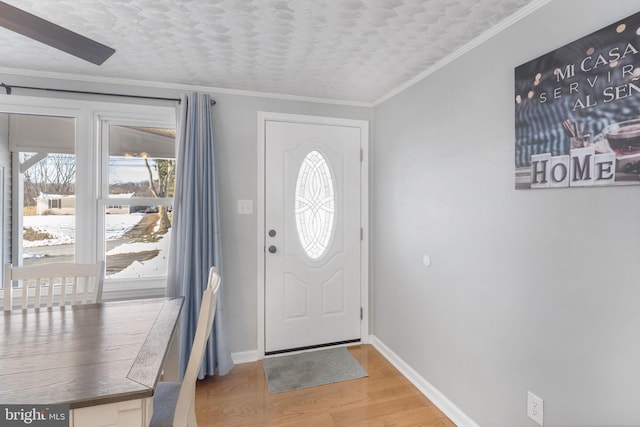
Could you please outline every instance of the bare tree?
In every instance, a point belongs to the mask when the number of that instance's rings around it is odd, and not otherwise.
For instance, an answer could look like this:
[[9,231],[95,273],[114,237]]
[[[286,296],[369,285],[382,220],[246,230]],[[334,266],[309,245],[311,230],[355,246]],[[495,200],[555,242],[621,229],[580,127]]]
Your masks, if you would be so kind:
[[[27,169],[24,173],[24,203],[26,207],[35,204],[35,199],[41,193],[48,193],[64,195],[70,195],[75,193],[75,181],[76,167],[75,156],[67,154],[48,154],[48,155]],[[26,161],[36,155],[24,156]]]
[[[144,160],[149,176],[149,188],[155,198],[163,198],[172,197],[175,183],[175,160],[171,160],[153,159],[153,166],[145,156]],[[159,233],[166,233],[171,225],[168,215],[168,207],[164,205],[158,206],[160,216],[159,221]],[[154,170],[157,177],[154,181]]]

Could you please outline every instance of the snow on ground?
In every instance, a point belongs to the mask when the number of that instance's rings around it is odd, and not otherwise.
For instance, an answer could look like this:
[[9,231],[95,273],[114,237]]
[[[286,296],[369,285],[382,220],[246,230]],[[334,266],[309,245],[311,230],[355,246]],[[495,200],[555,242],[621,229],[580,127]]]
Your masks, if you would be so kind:
[[58,216],[49,215],[45,216],[23,216],[23,228],[31,228],[38,231],[49,233],[54,238],[34,241],[23,240],[23,245],[25,248],[56,245],[75,242],[75,216],[60,215]]
[[121,278],[143,277],[156,276],[165,276],[167,272],[168,259],[171,228],[163,237],[156,242],[150,243],[132,243],[120,245],[109,251],[106,255],[111,255],[160,249],[158,255],[150,260],[140,262],[135,261],[122,271],[109,276],[116,279]]
[[122,237],[127,231],[140,222],[144,215],[145,214],[112,214],[110,215],[106,215],[106,240],[113,240]]
[[[107,255],[125,254],[158,249],[160,253],[152,259],[141,262],[135,261],[125,269],[108,277],[113,278],[124,278],[158,276],[163,276],[167,274],[167,265],[171,230],[170,230],[156,242],[136,243],[128,243],[117,246],[109,251]],[[23,227],[28,227],[51,234],[55,238],[36,241],[23,240],[24,247],[29,248],[73,243],[75,239],[75,215],[48,215],[46,216],[24,216],[23,221]],[[106,240],[114,240],[121,237],[141,220],[143,215],[138,214],[108,215],[106,222]],[[25,258],[38,257],[37,255],[24,251]]]
[[[23,216],[23,228],[30,227],[37,231],[47,232],[54,237],[50,239],[31,241],[24,240],[23,244],[25,248],[75,243],[75,215],[33,215],[33,216]],[[112,240],[123,236],[125,232],[134,226],[142,219],[143,215],[139,214],[133,214],[129,215],[108,215],[106,223],[106,240]]]

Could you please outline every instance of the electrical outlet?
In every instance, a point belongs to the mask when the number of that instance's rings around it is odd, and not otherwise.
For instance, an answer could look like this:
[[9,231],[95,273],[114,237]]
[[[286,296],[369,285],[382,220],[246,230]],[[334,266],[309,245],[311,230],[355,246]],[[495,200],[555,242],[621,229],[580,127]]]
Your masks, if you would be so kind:
[[541,426],[543,426],[543,400],[539,397],[529,391],[528,393],[527,410],[527,414],[529,418],[530,418]]

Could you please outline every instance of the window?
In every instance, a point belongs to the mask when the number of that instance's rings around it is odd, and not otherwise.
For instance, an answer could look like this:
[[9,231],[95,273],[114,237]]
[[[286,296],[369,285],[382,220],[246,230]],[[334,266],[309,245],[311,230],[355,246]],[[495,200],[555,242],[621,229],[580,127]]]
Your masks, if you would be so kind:
[[104,260],[107,267],[103,299],[163,296],[166,283],[168,253],[171,231],[172,201],[175,178],[175,108],[64,100],[65,108],[59,108],[60,100],[29,99],[5,104],[5,113],[0,113],[0,171],[4,169],[3,216],[4,232],[3,261],[21,265],[60,261],[93,262]]
[[106,278],[123,281],[142,278],[150,280],[166,277],[168,254],[171,231],[173,190],[175,185],[175,129],[112,124],[104,123],[105,130],[102,134],[106,137],[103,142],[107,147],[108,157],[104,159],[107,163],[107,172],[102,187],[103,194],[101,200],[104,205],[104,255],[106,262]]
[[325,253],[332,235],[335,212],[335,203],[333,179],[326,160],[319,151],[312,151],[304,158],[300,167],[296,184],[295,203],[295,213],[298,236],[304,250],[311,259],[318,259]]
[[17,265],[34,265],[49,262],[73,262],[75,258],[75,235],[76,227],[75,204],[76,167],[75,150],[75,119],[66,117],[41,116],[20,114],[5,115],[8,122],[9,136],[9,148],[13,154],[13,197],[15,233],[13,235],[13,254],[11,262]]

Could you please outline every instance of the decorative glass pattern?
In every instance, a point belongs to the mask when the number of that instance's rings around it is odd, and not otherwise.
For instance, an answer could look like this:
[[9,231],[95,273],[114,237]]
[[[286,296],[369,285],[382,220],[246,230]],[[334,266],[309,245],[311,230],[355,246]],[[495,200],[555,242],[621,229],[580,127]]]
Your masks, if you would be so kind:
[[325,253],[332,235],[335,216],[335,200],[333,179],[326,160],[322,154],[317,151],[312,151],[303,159],[297,178],[295,198],[295,213],[298,235],[303,248],[309,257],[313,259],[318,259]]

